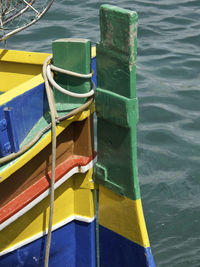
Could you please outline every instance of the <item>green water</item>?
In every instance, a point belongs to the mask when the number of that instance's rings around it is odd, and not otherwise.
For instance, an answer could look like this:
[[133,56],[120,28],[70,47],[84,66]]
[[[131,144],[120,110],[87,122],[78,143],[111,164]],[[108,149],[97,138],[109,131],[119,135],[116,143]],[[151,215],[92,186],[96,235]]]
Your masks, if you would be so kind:
[[200,266],[200,163],[200,35],[200,0],[139,0],[135,1],[129,0],[109,0],[105,2],[96,0],[82,1],[69,0],[71,1],[56,1],[49,12],[42,21],[13,38],[7,41],[7,48],[37,51],[50,51],[51,40],[66,37],[74,37],[89,38],[94,42],[99,41],[98,10],[100,4],[105,3],[114,4],[125,8],[129,8],[137,11],[139,15],[138,44],[137,73],[137,91],[140,107],[140,122],[138,126],[138,154],[139,174],[144,211],[153,254],[157,266],[167,267],[171,266],[178,267],[195,267]]

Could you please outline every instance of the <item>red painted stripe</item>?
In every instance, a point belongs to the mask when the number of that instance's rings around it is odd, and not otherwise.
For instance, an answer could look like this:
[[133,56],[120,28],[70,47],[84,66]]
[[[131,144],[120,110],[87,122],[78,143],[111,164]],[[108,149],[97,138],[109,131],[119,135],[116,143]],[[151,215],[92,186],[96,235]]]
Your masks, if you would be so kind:
[[[47,176],[41,178],[23,192],[0,209],[0,224],[2,223],[9,218],[19,211],[48,189],[50,185],[51,173],[50,171]],[[55,184],[60,179],[67,173],[72,169],[77,166],[84,166],[88,164],[91,160],[93,160],[96,155],[93,155],[89,157],[80,156],[76,155],[71,155],[68,159],[57,166],[55,172]]]

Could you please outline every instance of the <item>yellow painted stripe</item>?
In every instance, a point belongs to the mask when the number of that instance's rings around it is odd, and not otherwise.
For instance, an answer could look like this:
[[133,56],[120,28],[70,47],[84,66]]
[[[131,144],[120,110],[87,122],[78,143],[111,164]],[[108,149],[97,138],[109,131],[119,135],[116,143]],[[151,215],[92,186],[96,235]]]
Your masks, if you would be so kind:
[[92,58],[96,57],[96,46],[92,46],[91,51],[91,56]]
[[[0,61],[5,62],[21,63],[26,64],[30,64],[43,65],[44,62],[47,57],[51,55],[52,54],[46,53],[41,53],[24,51],[10,50],[4,49],[0,49]],[[91,54],[92,58],[96,56],[96,46],[92,46],[91,50]]]
[[[8,50],[0,50],[0,63],[5,62],[15,62],[29,64],[37,64],[41,65],[49,54],[39,53],[28,52]],[[51,133],[49,132],[46,136],[39,141],[33,148],[24,154],[13,163],[9,168],[5,167],[0,173],[0,183],[21,167],[26,163],[50,143],[51,139]],[[0,96],[0,105],[2,105],[16,97],[33,88],[44,82],[42,74],[40,74],[21,84],[13,89],[8,91]],[[79,121],[83,120],[92,114],[95,110],[94,105],[91,105],[90,109],[67,120],[63,122],[57,126],[57,136],[70,124],[74,121]],[[92,50],[93,55],[96,50],[95,46]],[[9,80],[10,79],[6,79],[5,82]],[[1,63],[0,66],[1,68]],[[0,79],[1,81],[1,76]]]
[[43,53],[26,52],[22,51],[4,50],[0,50],[0,82],[1,86],[0,91],[6,92],[18,86],[21,86],[24,82],[28,81],[37,75],[41,74],[42,70],[42,67],[43,63],[49,54]]
[[43,64],[45,60],[50,54],[46,53],[41,53],[24,51],[10,50],[4,49],[0,49],[0,61],[5,62],[21,63],[26,64],[36,64],[43,65]]
[[[0,182],[4,181],[7,178],[13,173],[24,165],[31,159],[36,155],[43,149],[51,142],[51,131],[50,131],[42,138],[29,150],[20,157],[15,160],[12,164],[6,168],[6,167],[1,171],[0,176]],[[57,136],[68,126],[73,122],[76,121],[81,121],[85,119],[91,115],[94,111],[95,109],[94,104],[92,104],[89,109],[70,118],[60,123],[56,128],[56,134]]]
[[0,80],[1,86],[0,90],[5,93],[6,92],[15,88],[16,87],[20,86],[24,83],[30,80],[41,73],[42,71],[42,65],[30,65],[26,64],[5,62],[5,63],[0,61]]
[[[46,53],[31,52],[25,51],[10,50],[4,49],[0,49],[0,61],[5,62],[21,63],[26,64],[30,64],[43,65],[44,62],[47,57],[51,55],[52,54]],[[96,56],[96,46],[92,46],[91,49],[91,56],[92,58]]]
[[[70,179],[63,183],[60,187],[55,190],[55,199],[53,221],[53,226],[60,224],[72,216],[83,216],[87,218],[93,218],[95,215],[95,210],[94,191],[86,188],[82,188],[77,184],[87,183],[85,184],[91,183],[93,170],[92,167],[87,173],[83,174],[77,174],[73,175]],[[47,197],[30,210],[25,214],[9,225],[4,229],[0,233],[0,253],[19,244],[26,240],[30,239],[37,235],[44,233],[48,229],[49,207],[49,197]]]
[[132,200],[121,196],[100,185],[99,188],[99,223],[108,229],[113,231],[126,238],[144,247],[150,247],[148,235],[144,218],[142,204],[141,199],[137,200]]
[[[8,50],[4,49],[0,49],[0,82],[1,86],[0,91],[5,92],[6,92],[18,86],[21,86],[24,82],[28,81],[34,77],[34,76],[39,75],[42,71],[42,66],[45,60],[50,54],[48,53],[39,53],[23,51]],[[96,47],[92,47],[91,52],[92,58],[96,56]],[[1,105],[1,101],[0,99],[0,103]]]
[[0,96],[0,105],[2,105],[6,103],[16,97],[28,91],[44,82],[44,80],[41,74],[39,74],[33,78],[21,84],[13,89],[8,91]]

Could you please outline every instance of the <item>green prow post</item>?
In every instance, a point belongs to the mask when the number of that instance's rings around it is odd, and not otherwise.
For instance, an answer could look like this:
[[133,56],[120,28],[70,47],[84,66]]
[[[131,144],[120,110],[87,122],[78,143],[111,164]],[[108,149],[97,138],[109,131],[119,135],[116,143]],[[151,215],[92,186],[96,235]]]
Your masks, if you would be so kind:
[[98,160],[96,166],[95,181],[99,186],[99,240],[100,266],[106,267],[137,266],[137,267],[150,266],[155,266],[151,251],[142,208],[138,178],[137,161],[136,132],[136,126],[138,122],[138,101],[136,95],[136,64],[137,42],[137,25],[138,17],[136,12],[109,5],[103,5],[100,9],[100,23],[101,39],[99,44],[97,44],[97,78],[96,101],[96,109],[98,117],[97,121],[98,151]]
[[[86,39],[68,38],[56,40],[52,43],[53,59],[53,64],[57,67],[74,72],[85,74],[89,74],[91,71],[91,41]],[[89,79],[85,79],[64,74],[58,72],[55,78],[56,82],[62,87],[67,90],[71,92],[82,94],[87,93],[91,90],[91,84]],[[73,109],[78,107],[86,101],[86,98],[77,98],[70,96],[65,95],[57,90],[55,90],[54,97],[55,95],[56,107],[57,111],[62,111],[66,113],[66,111]]]

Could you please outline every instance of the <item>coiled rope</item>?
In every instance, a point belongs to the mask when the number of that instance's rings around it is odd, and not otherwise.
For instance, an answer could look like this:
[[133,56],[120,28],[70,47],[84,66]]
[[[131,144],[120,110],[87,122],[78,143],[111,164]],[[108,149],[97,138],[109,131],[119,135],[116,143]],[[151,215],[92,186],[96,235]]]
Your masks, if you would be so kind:
[[[94,96],[95,84],[91,80],[92,86],[92,90],[88,93],[92,92],[93,93],[86,103],[66,114],[60,117],[58,117],[57,112],[55,107],[54,98],[52,92],[53,91],[49,88],[48,93],[50,95],[48,99],[49,103],[49,107],[51,105],[52,109],[54,109],[54,114],[56,114],[56,122],[58,123],[75,115],[85,110],[91,105],[94,100]],[[32,139],[18,151],[14,153],[12,153],[2,158],[0,158],[0,165],[2,165],[20,156],[30,149],[33,145],[37,143],[42,136],[52,127],[52,123],[49,123],[44,129],[37,133],[37,135]],[[49,81],[48,80],[46,73],[46,68],[49,64],[48,63],[52,58],[52,56],[49,56],[45,61],[43,67],[43,77],[45,81]],[[75,76],[76,73],[71,71],[63,70],[52,65],[50,65],[50,68],[56,71],[61,70],[63,71],[58,71],[64,73],[65,73],[69,75]],[[93,76],[93,72],[90,74],[81,74],[77,73],[77,77],[86,78],[90,78]],[[46,87],[50,87],[49,83],[45,82]]]
[[[51,69],[60,72],[78,77],[85,78],[87,79],[92,77],[93,73],[87,74],[83,74],[67,71],[56,67],[51,64],[47,63],[52,60],[52,56],[51,56],[46,59],[46,60],[43,66],[43,75],[45,83],[47,96],[48,99],[51,116],[52,138],[52,156],[51,175],[50,198],[50,206],[49,221],[47,239],[45,255],[45,267],[48,267],[51,240],[52,226],[53,217],[54,199],[54,192],[55,174],[56,152],[56,119],[60,121],[57,114],[52,89],[50,86],[49,82],[58,90],[63,93],[70,96],[81,98],[89,97],[93,96],[94,94],[94,90],[95,86],[93,82],[91,81],[93,86],[91,90],[87,93],[83,94],[72,93],[61,87],[54,81],[51,75]],[[91,99],[80,107],[74,110],[73,113],[77,114],[79,112],[83,110],[90,105],[87,104],[92,103],[92,102],[94,98],[92,97],[92,99]],[[68,117],[69,113],[64,117],[64,118]]]
[[[52,153],[51,174],[50,197],[50,206],[49,219],[47,239],[46,245],[45,256],[45,262],[44,266],[48,267],[51,240],[52,224],[53,219],[54,199],[55,170],[56,160],[56,124],[73,116],[85,110],[92,104],[94,100],[94,96],[95,86],[94,82],[91,80],[92,88],[88,93],[81,94],[69,92],[69,91],[59,86],[54,80],[51,74],[51,70],[63,73],[69,75],[81,78],[91,79],[95,72],[88,74],[82,74],[73,72],[66,70],[61,69],[54,66],[51,63],[53,57],[49,56],[45,61],[43,65],[43,76],[45,84],[46,91],[51,117],[51,122],[41,131],[37,133],[37,135],[17,152],[4,157],[0,159],[0,165],[12,160],[26,152],[29,149],[50,129],[52,134]],[[82,98],[88,98],[87,102],[83,104],[79,107],[64,115],[60,117],[58,116],[54,99],[52,86],[51,88],[50,83],[54,87],[61,92],[65,94],[73,97]]]

